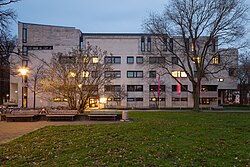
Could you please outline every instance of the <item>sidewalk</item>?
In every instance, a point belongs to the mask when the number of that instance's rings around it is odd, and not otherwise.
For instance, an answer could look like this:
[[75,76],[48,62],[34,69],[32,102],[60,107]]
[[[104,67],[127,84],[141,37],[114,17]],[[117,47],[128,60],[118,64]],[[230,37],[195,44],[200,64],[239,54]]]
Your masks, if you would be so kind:
[[23,135],[31,132],[37,130],[46,126],[54,126],[71,125],[75,125],[94,124],[105,124],[120,123],[120,121],[86,121],[60,122],[49,122],[45,121],[31,122],[12,122],[0,121],[0,144],[2,144],[8,142],[17,138]]

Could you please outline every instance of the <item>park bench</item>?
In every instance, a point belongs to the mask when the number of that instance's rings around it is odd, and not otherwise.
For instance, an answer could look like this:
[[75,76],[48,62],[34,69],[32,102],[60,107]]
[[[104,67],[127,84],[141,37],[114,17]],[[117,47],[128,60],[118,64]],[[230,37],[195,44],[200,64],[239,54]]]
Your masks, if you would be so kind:
[[39,115],[37,110],[12,110],[11,113],[6,115],[5,118],[6,116],[6,121],[9,122],[29,122],[38,121],[39,119]]
[[78,110],[50,110],[49,109],[48,114],[46,114],[47,121],[74,121],[75,118],[78,112],[76,111]]
[[210,108],[213,110],[223,110],[223,106],[215,106]]
[[117,111],[113,111],[107,110],[109,111],[101,110],[92,110],[88,116],[89,118],[89,120],[114,120],[114,122],[117,118]]

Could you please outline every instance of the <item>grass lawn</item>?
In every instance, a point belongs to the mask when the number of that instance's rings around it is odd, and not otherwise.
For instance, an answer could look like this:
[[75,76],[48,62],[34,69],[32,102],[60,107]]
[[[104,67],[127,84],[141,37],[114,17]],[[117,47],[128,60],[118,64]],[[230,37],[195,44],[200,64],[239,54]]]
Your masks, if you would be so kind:
[[117,124],[65,126],[57,127],[50,126],[31,133],[8,143],[0,145],[0,164],[3,166],[32,166],[36,165],[41,166],[152,166],[215,166],[224,167],[235,166],[245,166],[250,165],[250,113],[178,113],[158,112],[154,113],[150,112],[130,112],[128,117],[133,118],[133,122]]

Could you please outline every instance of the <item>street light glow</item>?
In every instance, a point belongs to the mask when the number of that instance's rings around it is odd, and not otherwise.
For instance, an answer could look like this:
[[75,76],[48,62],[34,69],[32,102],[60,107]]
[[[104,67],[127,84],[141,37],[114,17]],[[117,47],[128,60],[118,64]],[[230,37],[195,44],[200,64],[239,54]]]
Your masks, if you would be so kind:
[[22,76],[23,76],[27,75],[28,71],[29,70],[25,68],[21,68],[17,71],[19,71]]

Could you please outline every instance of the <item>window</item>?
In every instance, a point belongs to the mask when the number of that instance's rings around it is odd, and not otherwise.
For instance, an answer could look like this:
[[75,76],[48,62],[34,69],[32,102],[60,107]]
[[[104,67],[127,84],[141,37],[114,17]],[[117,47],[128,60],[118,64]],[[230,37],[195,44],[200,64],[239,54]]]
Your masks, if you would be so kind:
[[59,63],[64,64],[69,63],[70,64],[75,62],[76,61],[76,57],[70,56],[59,56],[59,60],[58,58],[59,62]]
[[145,52],[145,37],[141,37],[141,52]]
[[203,85],[202,84],[201,89],[202,92],[213,91],[217,91],[217,87],[219,86],[216,85]]
[[133,64],[134,62],[134,57],[128,56],[127,59],[127,64]]
[[23,56],[27,56],[28,54],[27,46],[23,46],[22,49],[22,54]]
[[172,71],[172,76],[176,78],[176,77],[180,77],[183,78],[187,77],[187,74],[183,71]]
[[218,99],[216,98],[200,98],[200,104],[210,104],[210,103],[215,101]]
[[170,52],[173,52],[173,38],[170,38],[169,41],[169,48]]
[[176,57],[172,57],[172,64],[176,64],[177,66],[178,62],[178,58]]
[[121,86],[119,85],[105,85],[104,87],[104,91],[107,92],[120,92],[121,90]]
[[94,78],[98,78],[99,76],[99,72],[97,71],[92,71],[91,73],[91,77]]
[[27,67],[28,65],[28,60],[22,60],[22,65],[23,67]]
[[23,43],[27,43],[27,25],[25,24],[23,24],[22,35]]
[[130,102],[139,101],[143,101],[143,98],[127,98],[127,101]]
[[149,101],[166,101],[166,99],[164,98],[160,98],[152,97],[154,98],[149,98]]
[[225,79],[221,78],[216,79],[219,81],[217,82],[224,82],[224,80]]
[[220,55],[218,55],[214,57],[213,58],[212,60],[213,64],[219,64],[220,62]]
[[136,57],[136,63],[139,64],[143,64],[143,57]]
[[214,38],[212,41],[212,52],[215,52],[216,50],[216,42]]
[[107,101],[121,101],[121,98],[107,98]]
[[156,78],[156,71],[149,71],[149,78]]
[[127,71],[127,78],[143,78],[143,71]]
[[82,75],[84,78],[88,78],[89,76],[89,72],[88,71],[84,71],[83,70]]
[[164,64],[165,62],[165,58],[163,57],[149,57],[149,64]]
[[83,48],[83,36],[81,36],[79,42],[80,42],[79,45],[79,49],[82,50]]
[[191,50],[193,53],[195,49],[195,45],[192,41],[192,45]]
[[95,64],[99,62],[99,61],[98,57],[92,57],[92,63]]
[[[149,85],[149,91],[152,92],[157,92],[158,90],[158,85]],[[161,92],[165,92],[165,85],[160,85],[160,90]]]
[[188,98],[172,98],[172,101],[188,101]]
[[[188,85],[182,85],[181,87],[181,91],[185,92],[186,91],[188,90]],[[176,92],[177,90],[177,85],[172,85],[172,92]]]
[[235,76],[236,74],[236,68],[229,68],[229,76]]
[[186,37],[185,42],[186,51],[189,52],[189,38],[187,38]]
[[117,57],[119,56],[115,57],[105,57],[105,63],[108,64],[121,64],[121,57]]
[[72,78],[76,77],[76,73],[74,72],[69,72],[69,77],[73,77]]
[[82,85],[82,90],[85,91],[93,91],[98,92],[98,85]]
[[106,71],[104,76],[106,77],[104,78],[121,78],[121,71]]
[[27,46],[28,50],[53,50],[53,46]]
[[167,36],[164,36],[163,39],[163,51],[167,51],[168,49],[168,45]]
[[151,36],[147,37],[147,51],[150,52],[151,52],[151,37],[149,37]]
[[197,56],[195,56],[192,58],[194,63],[198,63],[198,65],[201,61],[201,57]]
[[143,85],[127,85],[127,91],[130,92],[142,92],[143,90]]

